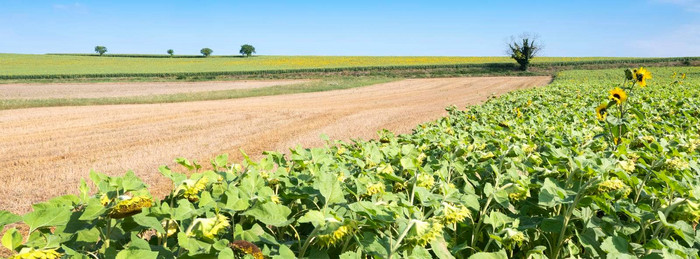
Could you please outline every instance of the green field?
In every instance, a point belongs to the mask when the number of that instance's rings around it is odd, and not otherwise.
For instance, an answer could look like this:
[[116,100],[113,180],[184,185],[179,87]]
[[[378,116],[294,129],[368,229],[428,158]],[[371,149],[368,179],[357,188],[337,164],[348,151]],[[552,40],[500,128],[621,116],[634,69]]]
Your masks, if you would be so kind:
[[[213,171],[202,171],[200,165],[182,158],[177,161],[183,168],[160,167],[161,173],[173,181],[173,192],[162,200],[151,197],[145,185],[131,173],[119,178],[93,173],[97,194],[84,182],[78,195],[66,195],[34,206],[34,211],[22,216],[0,211],[0,226],[23,220],[31,231],[25,243],[20,232],[11,228],[2,243],[16,251],[82,256],[93,255],[184,257],[188,258],[233,257],[235,253],[282,258],[304,257],[319,258],[452,258],[697,258],[700,247],[700,118],[700,67],[651,67],[653,77],[645,88],[625,80],[624,69],[564,71],[549,86],[512,92],[466,109],[449,108],[449,116],[417,126],[412,134],[397,135],[384,131],[377,140],[356,140],[351,143],[329,141],[327,147],[307,149],[295,148],[289,156],[269,151],[263,159],[230,162],[225,154],[211,160]],[[614,87],[622,87],[629,98],[610,95]],[[608,107],[604,117],[595,110],[601,103]]]
[[[163,56],[153,55],[146,57],[130,57],[115,55],[98,56],[92,55],[38,55],[16,54],[0,54],[0,77],[24,76],[97,75],[169,74],[186,73],[233,72],[287,70],[385,67],[409,67],[434,66],[460,64],[516,64],[513,60],[507,57],[442,57],[342,56],[256,56],[248,58],[225,56],[213,56],[208,58],[196,57],[187,57],[167,58]],[[655,60],[653,59],[630,58],[588,57],[537,57],[532,62],[536,64],[543,64],[581,62],[587,63]]]

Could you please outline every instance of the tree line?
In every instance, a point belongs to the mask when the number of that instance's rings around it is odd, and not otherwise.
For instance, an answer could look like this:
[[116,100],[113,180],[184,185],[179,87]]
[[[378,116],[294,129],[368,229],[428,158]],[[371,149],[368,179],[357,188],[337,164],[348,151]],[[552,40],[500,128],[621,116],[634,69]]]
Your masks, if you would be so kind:
[[[257,53],[255,47],[249,44],[245,44],[243,45],[242,45],[239,51],[240,54],[246,57],[250,57],[253,53]],[[108,51],[106,47],[104,46],[95,46],[94,51],[101,56],[104,54]],[[213,52],[214,51],[210,48],[205,48],[207,47],[200,49],[200,53],[205,57],[209,57]],[[172,57],[172,55],[173,57],[175,52],[173,49],[169,49],[165,52]]]

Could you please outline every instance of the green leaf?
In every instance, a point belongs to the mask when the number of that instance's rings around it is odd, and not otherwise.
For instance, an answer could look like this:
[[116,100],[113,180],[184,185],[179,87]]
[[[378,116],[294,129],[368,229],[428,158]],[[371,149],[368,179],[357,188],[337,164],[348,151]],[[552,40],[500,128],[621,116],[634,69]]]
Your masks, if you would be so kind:
[[321,225],[325,224],[325,218],[326,218],[323,212],[315,210],[310,210],[305,214],[297,220],[297,222],[302,223],[312,223],[315,227]]
[[547,232],[556,233],[560,233],[562,230],[564,222],[564,215],[560,215],[553,218],[547,218],[543,219],[540,225],[540,227],[543,231]]
[[85,180],[86,179],[81,179],[81,182],[79,187],[80,193],[80,199],[84,202],[86,202],[88,199],[90,195],[90,189]]
[[497,252],[487,253],[489,252],[479,252],[474,254],[469,257],[469,259],[508,259],[507,255],[505,250],[501,250]]
[[157,218],[151,216],[147,216],[143,214],[138,214],[132,217],[135,222],[141,226],[156,230],[159,233],[164,233],[166,232],[161,223]]
[[5,233],[1,241],[2,241],[2,245],[9,249],[10,250],[14,250],[17,248],[22,245],[22,241],[23,241],[21,233],[15,228],[12,228],[5,232]]
[[489,224],[491,224],[495,230],[496,230],[504,226],[509,223],[513,222],[514,219],[498,211],[492,211],[489,215],[489,216],[484,219],[484,223]]
[[247,216],[253,217],[253,218],[262,222],[267,225],[271,225],[279,227],[285,226],[289,224],[287,217],[291,214],[291,210],[287,207],[283,205],[276,204],[271,202],[261,204],[259,203],[249,210],[241,214]]
[[[361,252],[349,251],[347,251],[345,252],[338,257],[341,259],[362,259],[362,255]],[[295,257],[290,257],[293,258]]]
[[0,230],[1,228],[2,230],[5,225],[14,223],[22,220],[22,217],[20,216],[7,211],[1,210],[0,211]]
[[[293,251],[289,247],[285,245],[280,245],[279,251],[279,255],[276,255],[271,258],[276,259],[284,259],[291,258],[289,259],[297,258]],[[340,258],[343,258],[343,255],[340,255]]]
[[[450,252],[447,246],[448,245],[443,236],[442,235],[438,235],[435,239],[430,242],[430,245],[432,250],[438,258],[443,259],[453,259],[455,258]],[[426,257],[429,258],[431,257]]]
[[25,215],[24,220],[25,223],[30,226],[30,233],[39,228],[53,226],[61,226],[66,224],[70,219],[72,213],[70,208],[65,207],[61,208],[47,208],[39,210],[36,210]]
[[364,232],[362,238],[360,242],[363,251],[369,255],[381,258],[387,258],[390,252],[389,249],[389,241],[387,237],[379,237],[375,234],[370,232]]
[[538,204],[549,208],[553,207],[561,203],[565,199],[566,195],[565,190],[559,187],[553,182],[548,178],[546,178],[544,184],[540,190],[538,197],[539,202]]
[[176,220],[182,220],[189,219],[196,215],[197,212],[194,207],[189,201],[185,199],[180,199],[182,200],[178,200],[178,207],[174,209],[173,215],[173,219]]
[[147,259],[156,259],[158,256],[158,252],[154,251],[147,250],[133,249],[126,249],[121,251],[116,255],[116,259],[128,259],[132,258]]
[[222,249],[224,250],[219,251],[217,258],[220,259],[225,259],[236,258],[232,250],[233,249],[226,247],[228,248]]
[[238,189],[232,189],[225,192],[226,200],[226,205],[225,203],[224,209],[234,212],[246,210],[250,205],[248,200],[246,199],[242,199],[239,197],[239,193]]
[[218,155],[213,161],[213,164],[215,167],[224,168],[227,166],[228,162],[228,153]]
[[432,258],[429,251],[423,247],[417,246],[412,249],[410,257],[409,255],[408,258],[413,259],[428,259]]
[[92,198],[87,201],[87,203],[86,207],[79,219],[82,220],[87,221],[92,220],[97,218],[105,213],[106,209],[102,204],[99,199],[95,198]]
[[324,201],[325,206],[337,203],[347,202],[346,201],[343,194],[343,190],[340,185],[337,177],[328,172],[325,172],[320,174],[320,175],[314,184],[314,188],[318,189],[324,198],[325,202]]
[[616,236],[612,236],[605,239],[601,245],[601,249],[609,254],[611,253],[616,254],[616,253],[623,254],[628,253],[628,242],[624,238]]

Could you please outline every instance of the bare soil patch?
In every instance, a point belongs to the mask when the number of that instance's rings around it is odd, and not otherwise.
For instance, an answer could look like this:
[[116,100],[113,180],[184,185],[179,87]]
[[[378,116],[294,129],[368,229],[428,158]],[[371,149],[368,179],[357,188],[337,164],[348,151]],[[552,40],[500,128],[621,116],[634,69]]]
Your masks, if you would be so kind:
[[106,83],[65,83],[43,84],[0,84],[0,99],[40,99],[63,98],[100,98],[156,95],[183,93],[200,92],[240,89],[248,89],[304,83],[312,80],[307,80],[299,79],[297,80],[249,80],[227,81],[185,82],[128,82]]
[[234,159],[241,159],[238,150],[242,149],[254,157],[266,150],[283,150],[298,145],[307,147],[324,145],[319,135],[325,132],[331,139],[374,138],[378,130],[388,129],[398,133],[408,133],[418,124],[446,115],[445,107],[455,104],[459,107],[484,101],[492,94],[498,95],[514,90],[546,85],[551,77],[476,77],[468,78],[413,79],[344,90],[223,100],[179,103],[38,108],[0,111],[0,177],[0,209],[26,213],[32,204],[61,194],[76,193],[80,178],[87,178],[91,169],[113,175],[121,174],[131,169],[148,184],[155,195],[163,195],[170,190],[171,184],[157,172],[158,166],[165,164],[178,169],[172,162],[175,157],[195,158],[207,165],[210,158],[221,153],[230,153]]

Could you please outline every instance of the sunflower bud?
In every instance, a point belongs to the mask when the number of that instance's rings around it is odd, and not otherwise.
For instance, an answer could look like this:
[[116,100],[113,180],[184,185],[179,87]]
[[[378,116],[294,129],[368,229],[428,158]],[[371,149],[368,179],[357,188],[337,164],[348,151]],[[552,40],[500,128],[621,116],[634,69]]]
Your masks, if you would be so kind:
[[452,224],[456,223],[461,222],[467,217],[471,217],[471,213],[468,208],[463,205],[453,205],[449,203],[443,202],[443,209],[442,222],[445,224]]
[[601,194],[606,193],[613,197],[624,197],[628,196],[632,189],[629,187],[620,180],[616,178],[613,178],[608,180],[601,182],[597,185],[596,193]]
[[634,78],[634,71],[631,69],[627,69],[623,72],[625,72],[625,76],[627,80],[633,80]]
[[429,189],[432,188],[435,182],[433,176],[429,174],[419,174],[417,177],[416,184],[417,186],[422,187]]
[[379,182],[378,183],[372,184],[370,184],[367,188],[367,196],[371,196],[378,193],[383,193],[385,189],[385,185],[383,183]]
[[665,164],[666,169],[671,170],[680,171],[689,169],[689,162],[685,161],[679,157],[675,157],[671,159],[666,159]]
[[406,238],[406,241],[411,244],[419,246],[426,246],[430,242],[434,240],[437,236],[442,234],[444,226],[436,219],[431,219],[427,221],[417,220],[412,220],[414,223],[409,232]]
[[191,179],[185,180],[175,191],[175,193],[179,194],[182,192],[181,196],[187,198],[190,202],[195,202],[199,200],[199,193],[205,189],[207,185],[208,181],[207,177],[203,177],[196,181]]

